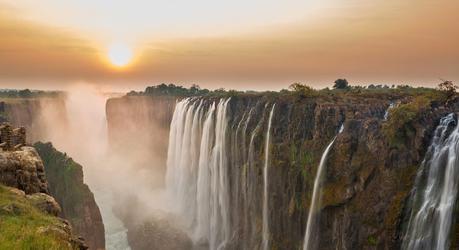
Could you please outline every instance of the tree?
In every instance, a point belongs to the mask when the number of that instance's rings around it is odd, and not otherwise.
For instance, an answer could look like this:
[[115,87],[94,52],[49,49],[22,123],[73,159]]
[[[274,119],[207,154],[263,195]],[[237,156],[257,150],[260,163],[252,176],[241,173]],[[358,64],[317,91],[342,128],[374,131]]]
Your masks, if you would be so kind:
[[456,95],[456,90],[458,87],[451,81],[449,81],[441,80],[444,81],[439,84],[438,85],[438,89],[446,94],[446,98],[448,101],[452,97]]
[[289,88],[290,89],[297,94],[303,97],[310,96],[314,96],[316,93],[316,91],[311,87],[304,84],[302,84],[298,82],[297,82],[290,85]]
[[335,83],[333,87],[335,89],[348,89],[349,87],[348,81],[345,79],[338,79],[333,83]]
[[195,84],[191,84],[193,85],[190,87],[190,92],[193,94],[197,94],[199,93],[201,89],[199,85]]
[[27,89],[23,89],[25,90],[20,90],[18,93],[20,98],[21,97],[28,98],[28,97],[32,97],[33,94],[31,90]]

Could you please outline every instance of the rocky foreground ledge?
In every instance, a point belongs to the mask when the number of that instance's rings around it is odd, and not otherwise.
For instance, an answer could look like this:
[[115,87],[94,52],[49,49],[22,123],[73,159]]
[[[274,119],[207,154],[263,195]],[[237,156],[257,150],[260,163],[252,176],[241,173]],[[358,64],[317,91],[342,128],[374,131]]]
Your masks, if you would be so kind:
[[8,151],[0,152],[0,249],[88,249],[83,239],[74,234],[73,229],[67,221],[56,216],[61,212],[60,206],[48,192],[48,184],[44,172],[43,162],[34,148],[30,147],[23,147],[17,151]]

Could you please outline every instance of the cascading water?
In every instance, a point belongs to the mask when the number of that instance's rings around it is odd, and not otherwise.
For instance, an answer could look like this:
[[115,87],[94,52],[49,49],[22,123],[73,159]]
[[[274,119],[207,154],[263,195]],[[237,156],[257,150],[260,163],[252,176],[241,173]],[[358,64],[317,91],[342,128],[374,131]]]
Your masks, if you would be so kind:
[[452,224],[452,217],[454,208],[456,203],[459,180],[459,163],[457,155],[459,151],[459,128],[454,114],[450,114],[442,119],[435,131],[433,139],[417,175],[414,189],[411,198],[411,213],[407,229],[401,249],[429,249],[438,250],[449,249],[449,236]]
[[391,102],[389,106],[385,112],[384,117],[384,118],[382,119],[387,120],[389,116],[389,111],[393,108],[395,107],[395,103]]
[[[322,184],[325,167],[328,155],[337,137],[336,135],[328,145],[322,155],[316,175],[313,188],[313,194],[309,210],[307,223],[305,235],[304,240],[303,250],[315,249],[317,234],[313,237],[312,233],[318,225],[320,204],[321,198],[321,184]],[[344,125],[340,125],[339,134],[344,130]]]
[[269,234],[268,209],[268,175],[269,157],[270,135],[273,114],[274,112],[275,104],[274,104],[271,110],[269,117],[268,127],[267,130],[265,146],[265,159],[263,171],[264,186],[263,207],[263,211],[262,218],[263,216],[262,233],[262,249],[267,250],[269,245]]
[[199,100],[187,98],[177,103],[172,120],[169,141],[166,182],[169,195],[177,204],[176,210],[184,219],[186,227],[193,232],[194,241],[203,244],[208,243],[210,249],[221,249],[227,244],[230,237],[230,221],[228,167],[226,134],[228,125],[227,116],[227,106],[229,99],[220,99],[218,103],[206,104]]

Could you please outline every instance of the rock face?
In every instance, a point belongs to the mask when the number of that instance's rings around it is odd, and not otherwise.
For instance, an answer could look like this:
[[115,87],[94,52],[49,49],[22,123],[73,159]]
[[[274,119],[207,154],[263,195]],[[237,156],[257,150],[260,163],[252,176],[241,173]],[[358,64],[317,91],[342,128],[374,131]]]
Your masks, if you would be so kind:
[[22,147],[22,150],[16,151],[6,151],[0,153],[0,183],[23,190],[28,194],[40,192],[47,193],[48,189],[43,163],[35,149],[31,147]]
[[49,185],[49,191],[56,199],[61,206],[63,210],[58,214],[68,220],[76,232],[83,237],[90,249],[105,249],[105,245],[104,226],[98,205],[96,203],[93,194],[83,180],[83,172],[82,167],[64,154],[56,150],[51,143],[39,143],[34,144],[34,146],[43,160],[44,168]]
[[[16,127],[24,126],[27,131],[27,138],[29,143],[33,143],[37,141],[44,140],[45,138],[49,139],[56,131],[50,132],[49,129],[58,129],[64,131],[68,125],[65,101],[64,96],[59,96],[51,98],[50,97],[38,98],[20,98],[0,99],[0,121],[7,121]],[[46,119],[53,120],[53,128],[48,127]]]
[[62,211],[60,207],[53,197],[48,194],[48,184],[45,178],[43,164],[37,152],[31,147],[22,147],[22,150],[10,152],[0,152],[0,220],[1,224],[0,231],[0,249],[87,249],[83,239],[76,236],[68,222],[56,216]]
[[[25,183],[31,187],[25,187],[26,193],[35,192],[44,192],[45,188],[39,186],[45,179],[45,171],[49,184],[49,191],[62,206],[62,212],[58,214],[69,220],[77,232],[87,238],[87,242],[91,249],[105,249],[105,241],[104,228],[99,209],[90,190],[83,182],[82,167],[61,153],[56,151],[51,145],[41,144],[40,154],[44,160],[46,167],[41,161],[37,163],[37,177],[25,170],[18,170],[10,164],[17,164],[17,160],[3,166],[8,170],[1,170],[4,174],[0,176],[0,182],[4,180],[16,187],[22,188],[21,183]],[[27,131],[27,139],[29,143],[34,143],[40,140],[52,140],[65,138],[65,131],[68,126],[65,96],[58,96],[54,97],[32,98],[18,98],[0,99],[0,121],[6,121],[17,127],[24,126]],[[18,164],[22,166],[33,166],[33,164]],[[29,154],[38,154],[35,150]]]
[[[415,175],[429,143],[434,129],[442,116],[459,110],[455,102],[448,104],[430,103],[409,125],[402,143],[394,144],[385,131],[386,122],[383,116],[392,101],[411,102],[412,96],[324,96],[309,98],[290,95],[233,95],[228,104],[228,127],[226,143],[228,163],[227,173],[229,177],[231,244],[226,245],[226,249],[258,249],[261,245],[263,190],[264,143],[271,104],[276,104],[271,131],[268,198],[268,217],[270,232],[270,249],[301,249],[303,241],[315,176],[320,158],[326,146],[337,136],[328,158],[320,208],[321,214],[318,232],[318,249],[397,249],[400,245],[407,208],[405,204],[413,185]],[[121,114],[108,103],[108,121],[115,121],[114,116],[128,118],[137,116],[134,102],[139,98],[157,98],[153,97],[130,97],[129,104],[123,107],[131,111],[130,115]],[[213,102],[220,102],[220,97],[203,97],[203,102],[208,106]],[[155,116],[151,115],[148,122],[161,123]],[[154,105],[149,105],[150,112],[164,112],[156,110]],[[344,125],[344,131],[338,135],[340,125]],[[142,129],[145,123],[139,123],[137,129]],[[138,99],[141,104],[145,101]]]

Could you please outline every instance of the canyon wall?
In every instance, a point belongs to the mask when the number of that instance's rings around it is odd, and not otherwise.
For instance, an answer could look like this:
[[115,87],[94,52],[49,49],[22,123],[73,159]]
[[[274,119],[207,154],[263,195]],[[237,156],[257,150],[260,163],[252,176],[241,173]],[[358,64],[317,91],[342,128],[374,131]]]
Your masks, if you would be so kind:
[[83,182],[83,170],[81,166],[66,155],[56,150],[51,143],[42,143],[38,142],[33,145],[42,159],[45,167],[46,176],[49,184],[49,193],[54,196],[62,209],[60,216],[69,220],[75,231],[85,239],[89,248],[96,250],[105,249],[104,226],[99,208],[96,203],[93,194],[87,185]]
[[[306,224],[317,167],[325,147],[337,136],[328,156],[321,193],[320,220],[315,232],[318,249],[396,249],[400,247],[407,220],[406,215],[411,209],[407,204],[416,174],[440,118],[451,112],[458,112],[457,100],[447,104],[430,101],[405,124],[391,134],[389,125],[401,117],[384,117],[391,103],[417,103],[414,96],[375,95],[371,96],[351,95],[309,97],[275,94],[240,94],[225,97],[205,97],[190,99],[195,105],[184,110],[181,127],[186,127],[185,120],[187,111],[201,119],[198,124],[202,126],[211,106],[226,101],[226,126],[224,134],[225,160],[223,171],[226,175],[228,200],[225,208],[216,208],[218,212],[229,211],[228,236],[218,243],[226,249],[260,249],[262,245],[264,181],[263,171],[267,147],[269,156],[267,197],[269,238],[269,249],[302,249]],[[110,130],[116,126],[110,124],[115,116],[134,121],[138,126],[132,129],[149,131],[150,124],[166,124],[163,119],[172,119],[174,102],[168,102],[165,110],[162,97],[141,97],[122,97],[125,101],[121,115],[109,100],[107,107],[107,115]],[[190,238],[195,235],[199,208],[195,207],[198,197],[182,196],[175,196],[177,204],[189,199],[186,221],[191,222],[184,230],[192,232]],[[192,170],[188,173],[182,173],[187,183],[175,183],[193,189],[198,182],[198,173]],[[166,152],[167,148],[163,138],[151,137],[156,148],[151,151]],[[265,147],[269,113],[275,103],[272,122],[270,144]],[[207,245],[211,234],[201,239],[194,239],[196,245]],[[200,157],[198,153],[195,159],[173,164],[190,166]],[[143,106],[141,113],[137,114],[134,107]],[[183,140],[181,145],[188,145],[192,139]],[[342,124],[344,128],[343,133],[337,134]],[[145,98],[151,104],[144,107]],[[136,136],[133,140],[144,139]],[[197,114],[199,105],[201,114]]]
[[[105,249],[105,244],[104,227],[98,205],[97,205],[93,194],[84,182],[83,177],[82,167],[66,156],[65,154],[58,151],[49,144],[39,143],[35,145],[37,149],[44,161],[44,171],[40,175],[46,176],[50,194],[53,195],[62,207],[61,216],[69,221],[77,233],[85,238],[88,246],[92,249]],[[27,142],[31,144],[41,141],[61,142],[71,140],[69,136],[69,124],[65,96],[56,96],[58,97],[30,98],[6,98],[0,100],[0,118],[16,127],[22,126],[26,128],[27,138]]]

